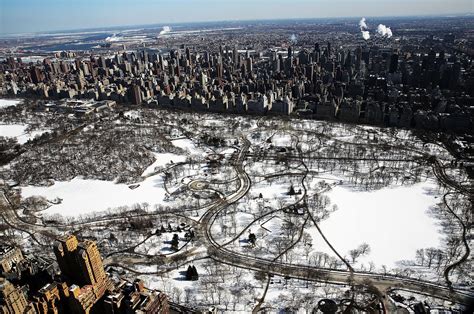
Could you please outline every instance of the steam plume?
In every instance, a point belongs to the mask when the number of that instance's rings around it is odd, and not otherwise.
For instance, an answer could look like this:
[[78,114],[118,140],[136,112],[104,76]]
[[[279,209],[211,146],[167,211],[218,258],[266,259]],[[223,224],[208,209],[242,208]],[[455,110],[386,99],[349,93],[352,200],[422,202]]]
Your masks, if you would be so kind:
[[370,35],[369,31],[362,31],[362,36],[364,40],[366,40],[370,39]]
[[359,25],[362,36],[364,40],[366,40],[370,39],[370,32],[366,29],[368,29],[365,18],[363,18],[359,21]]
[[163,26],[163,28],[160,32],[159,35],[164,35],[170,32],[171,32],[172,28],[171,30],[171,27],[167,26]]
[[292,34],[290,38],[290,41],[293,43],[291,44],[296,44],[297,42],[297,36],[294,34]]
[[106,38],[105,41],[109,43],[110,42],[114,42],[123,40],[123,37],[118,36],[115,34],[113,34],[113,35]]
[[384,37],[390,38],[394,35],[393,34],[390,28],[382,24],[379,24],[377,28],[377,33],[380,35]]

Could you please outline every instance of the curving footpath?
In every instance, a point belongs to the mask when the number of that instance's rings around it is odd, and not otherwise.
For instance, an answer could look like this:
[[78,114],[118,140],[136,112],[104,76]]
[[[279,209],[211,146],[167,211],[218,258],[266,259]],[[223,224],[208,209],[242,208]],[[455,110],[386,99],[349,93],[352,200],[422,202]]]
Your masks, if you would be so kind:
[[244,137],[244,144],[234,165],[240,182],[239,189],[222,200],[208,206],[205,213],[201,218],[198,234],[204,241],[209,256],[216,261],[243,268],[266,272],[282,276],[314,281],[323,281],[336,284],[362,285],[375,287],[382,293],[382,298],[387,299],[386,294],[392,290],[405,290],[427,295],[463,304],[469,304],[474,298],[472,294],[459,290],[451,290],[446,287],[429,282],[387,275],[350,271],[326,269],[302,265],[284,263],[258,258],[234,252],[219,245],[212,236],[211,228],[218,214],[229,205],[238,201],[249,191],[252,182],[243,167],[243,162],[250,147],[250,142]]

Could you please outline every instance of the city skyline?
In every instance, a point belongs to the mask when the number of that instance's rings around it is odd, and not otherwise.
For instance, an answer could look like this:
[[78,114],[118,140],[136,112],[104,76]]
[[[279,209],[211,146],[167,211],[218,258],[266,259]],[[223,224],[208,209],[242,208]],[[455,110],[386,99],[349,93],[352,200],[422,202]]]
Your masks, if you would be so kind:
[[267,0],[253,1],[245,0],[224,2],[213,0],[200,0],[196,1],[178,0],[173,2],[141,0],[131,2],[123,0],[114,1],[108,0],[75,2],[60,0],[48,0],[40,2],[29,0],[2,0],[0,4],[0,35],[45,32],[78,29],[103,28],[123,26],[223,21],[287,19],[342,18],[364,16],[380,17],[389,16],[424,16],[472,14],[473,10],[471,0],[457,0],[449,2],[438,0],[418,0],[414,1],[402,0],[396,2],[385,0],[379,1],[367,0],[359,1],[357,7],[352,6],[350,1],[336,1],[338,5],[334,5],[334,1],[323,0],[319,1],[297,0],[290,3],[281,0],[271,1]]

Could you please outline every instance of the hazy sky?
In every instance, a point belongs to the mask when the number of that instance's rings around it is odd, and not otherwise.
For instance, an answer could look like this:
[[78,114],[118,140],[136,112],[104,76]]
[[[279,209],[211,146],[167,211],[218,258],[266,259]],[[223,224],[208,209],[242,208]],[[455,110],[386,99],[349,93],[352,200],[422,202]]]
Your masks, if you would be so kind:
[[238,0],[84,0],[0,0],[0,33],[14,33],[87,28],[124,25],[173,23],[197,21],[266,19],[279,18],[355,17],[364,16],[386,16],[431,15],[469,13],[473,12],[473,0]]

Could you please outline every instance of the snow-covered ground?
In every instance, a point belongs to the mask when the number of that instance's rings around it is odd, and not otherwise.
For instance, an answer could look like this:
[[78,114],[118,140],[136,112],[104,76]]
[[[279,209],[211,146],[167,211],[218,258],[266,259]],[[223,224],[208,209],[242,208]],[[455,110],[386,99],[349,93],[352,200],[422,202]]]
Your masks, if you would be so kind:
[[274,182],[276,183],[268,184],[264,183],[258,184],[254,184],[256,185],[250,189],[250,195],[255,198],[262,194],[264,199],[273,200],[277,200],[281,198],[288,198],[287,194],[289,190],[290,184],[285,182]]
[[128,118],[133,119],[141,118],[141,113],[139,111],[135,110],[131,110],[131,111],[124,112],[124,116]]
[[[136,219],[138,229],[131,221],[129,229],[123,222],[108,224],[106,232],[100,226],[79,231],[86,238],[97,237],[103,256],[139,244],[135,249],[136,254],[167,255],[166,263],[125,263],[127,267],[145,273],[140,276],[148,287],[163,290],[173,301],[204,307],[213,305],[226,312],[247,313],[252,311],[266,287],[266,274],[237,268],[203,258],[208,254],[200,236],[186,244],[183,229],[150,236],[163,225],[178,226],[185,222],[196,231],[196,225],[208,205],[217,200],[214,189],[227,196],[238,190],[240,182],[233,161],[228,158],[242,147],[241,133],[252,142],[244,163],[245,170],[251,179],[251,188],[241,200],[225,208],[216,216],[210,230],[216,243],[226,244],[226,249],[251,257],[317,267],[347,269],[323,238],[305,209],[310,212],[328,240],[341,255],[350,261],[349,251],[364,243],[370,244],[371,253],[359,258],[352,266],[359,271],[381,272],[384,264],[391,273],[407,274],[414,278],[443,282],[442,274],[425,266],[414,265],[415,250],[428,247],[443,248],[439,227],[430,208],[441,202],[438,184],[433,179],[413,185],[400,186],[416,180],[403,180],[415,167],[410,163],[390,163],[382,160],[393,153],[405,158],[405,151],[379,149],[374,145],[359,145],[365,143],[375,143],[374,138],[391,144],[395,137],[407,142],[408,147],[421,147],[408,133],[386,134],[373,128],[358,130],[349,125],[329,124],[325,122],[300,120],[289,123],[287,131],[279,130],[280,122],[262,119],[269,127],[249,131],[257,126],[256,121],[239,116],[227,122],[209,118],[199,122],[204,128],[193,127],[195,115],[184,116],[190,122],[173,128],[170,121],[164,125],[171,128],[165,136],[175,146],[172,153],[153,152],[156,160],[143,172],[141,181],[133,185],[116,184],[110,181],[87,180],[77,177],[69,182],[57,182],[51,187],[23,187],[23,197],[41,195],[52,201],[62,199],[62,203],[52,206],[40,214],[76,217],[146,202],[151,210],[155,204],[163,205],[163,215],[157,215],[138,226],[143,216]],[[284,312],[285,306],[294,305],[301,314],[308,305],[308,312],[313,310],[317,301],[323,298],[340,300],[350,288],[284,278],[277,276],[272,277],[263,308],[269,312]],[[201,135],[207,128],[214,128],[225,144],[217,147],[207,145]],[[361,180],[391,174],[399,179],[382,184],[364,185]],[[346,157],[350,155],[379,157],[379,161],[329,161],[334,156]],[[198,281],[184,281],[184,273],[191,262],[197,267],[200,277]],[[139,117],[144,126],[153,125],[141,111],[128,111],[125,116]],[[186,245],[178,252],[172,251],[170,241],[174,233],[179,234],[179,246]],[[217,164],[210,163],[207,156],[216,152],[227,156]],[[166,191],[162,170],[187,159],[191,162],[167,169]],[[437,155],[450,156],[433,145],[423,148]],[[283,158],[299,156],[296,143],[302,145],[305,164],[296,158]],[[235,134],[228,135],[226,128],[236,122],[240,125]],[[284,207],[296,203],[305,205],[296,212]],[[427,167],[417,178],[433,178]],[[250,232],[257,236],[255,246],[248,242]],[[302,194],[288,195],[291,186]],[[388,174],[380,171],[381,166],[394,170]],[[122,121],[123,126],[142,127]],[[412,263],[396,263],[402,260],[412,260]],[[145,147],[160,147],[153,142]],[[128,273],[129,279],[134,279],[136,274]],[[113,232],[115,241],[107,240]],[[347,142],[359,143],[351,148]],[[402,265],[413,272],[404,272]],[[303,202],[302,198],[306,189],[307,195]],[[448,174],[456,170],[447,168]]]
[[371,252],[368,256],[360,258],[361,262],[368,263],[372,261],[378,267],[385,265],[390,268],[395,267],[396,261],[414,259],[416,250],[427,247],[439,247],[441,238],[434,218],[429,216],[429,208],[440,201],[436,197],[437,185],[431,180],[411,186],[388,188],[370,192],[352,191],[346,188],[338,186],[327,193],[332,203],[338,205],[338,210],[330,214],[329,218],[321,223],[321,229],[329,241],[341,255],[349,257],[348,251],[356,248],[364,242],[370,244]]
[[143,172],[142,176],[146,176],[154,172],[156,168],[164,167],[173,163],[177,163],[185,161],[186,157],[185,156],[169,153],[153,153],[155,157],[155,162],[151,165]]
[[190,155],[195,155],[204,156],[208,155],[203,151],[203,149],[199,147],[190,139],[184,138],[180,138],[182,139],[178,139],[172,140],[172,144],[176,147],[180,148],[184,150]]
[[292,139],[290,135],[288,134],[274,134],[271,139],[273,144],[275,145],[283,147],[286,147],[291,146],[292,143]]
[[12,106],[16,106],[22,102],[24,100],[14,99],[0,99],[0,108],[4,108]]
[[28,126],[29,125],[17,124],[0,124],[0,136],[7,137],[16,137],[19,144],[23,144],[32,139],[46,132],[48,131],[39,131],[27,132],[26,130]]
[[127,185],[123,184],[116,184],[110,181],[92,180],[86,180],[79,178],[64,182],[57,182],[53,185],[49,187],[41,187],[29,186],[22,188],[22,193],[23,197],[27,197],[37,195],[45,197],[49,200],[53,200],[59,198],[63,201],[59,204],[53,205],[42,213],[49,215],[59,214],[66,217],[76,217],[106,210],[122,206],[131,206],[135,204],[141,204],[145,202],[151,205],[163,203],[166,192],[163,186],[163,178],[160,176],[152,176],[140,183],[139,187],[132,189]]
[[17,137],[21,136],[26,133],[27,125],[15,124],[8,124],[10,125],[4,124],[0,124],[0,135],[4,137]]
[[177,139],[172,141],[174,146],[187,150],[185,149],[192,149],[195,147],[191,140],[183,138],[184,139]]

